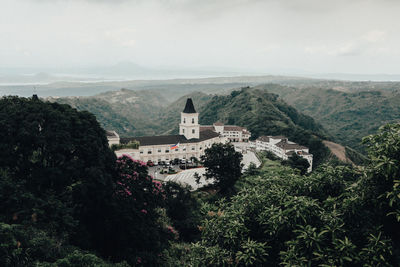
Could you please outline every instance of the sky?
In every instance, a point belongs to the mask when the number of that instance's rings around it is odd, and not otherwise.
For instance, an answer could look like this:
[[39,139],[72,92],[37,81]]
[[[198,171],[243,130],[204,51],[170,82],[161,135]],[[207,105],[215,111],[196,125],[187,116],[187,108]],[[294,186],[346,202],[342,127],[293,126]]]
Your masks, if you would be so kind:
[[400,1],[393,0],[186,0],[0,0],[0,65],[4,68],[29,67],[43,68],[48,67],[63,68],[107,66],[123,62],[131,62],[148,68],[209,68],[280,74],[299,72],[326,73],[400,74]]

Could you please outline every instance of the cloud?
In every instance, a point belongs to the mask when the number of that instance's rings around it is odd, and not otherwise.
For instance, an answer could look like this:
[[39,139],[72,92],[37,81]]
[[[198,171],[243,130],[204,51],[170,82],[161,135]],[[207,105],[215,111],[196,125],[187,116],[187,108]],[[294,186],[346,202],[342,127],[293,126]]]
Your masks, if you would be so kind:
[[382,42],[384,42],[386,38],[387,34],[385,31],[374,30],[365,34],[364,37],[365,40],[371,43]]
[[[388,0],[340,0],[332,1],[310,0],[45,0],[3,0],[0,14],[0,48],[0,56],[2,65],[10,66],[63,64],[68,65],[82,64],[86,65],[113,64],[123,61],[131,61],[146,66],[218,66],[230,68],[250,68],[259,70],[285,68],[298,69],[305,68],[318,71],[330,71],[345,66],[359,72],[367,68],[390,68],[396,73],[400,56],[397,48],[400,44],[400,36],[397,29],[400,22],[400,1]],[[374,61],[370,67],[366,65],[372,57]],[[16,52],[15,45],[20,45],[21,49]],[[29,52],[29,56],[23,56],[25,50]]]

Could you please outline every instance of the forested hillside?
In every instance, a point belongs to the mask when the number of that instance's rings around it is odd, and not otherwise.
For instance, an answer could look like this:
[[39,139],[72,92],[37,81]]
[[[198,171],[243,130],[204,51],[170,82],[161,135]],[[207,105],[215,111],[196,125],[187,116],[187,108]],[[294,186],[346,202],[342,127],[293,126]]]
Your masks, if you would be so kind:
[[[359,150],[363,150],[361,143],[361,138],[376,131],[381,126],[387,123],[395,122],[400,120],[400,91],[395,89],[391,90],[387,90],[379,89],[379,83],[377,83],[373,90],[352,90],[346,87],[336,88],[336,90],[318,87],[310,87],[302,88],[288,87],[270,84],[256,87],[262,89],[279,94],[281,98],[301,112],[312,117],[324,127],[329,133],[333,135],[336,142],[346,145]],[[386,87],[390,85],[383,83]],[[366,83],[360,83],[360,86]],[[345,91],[338,91],[340,89]]]
[[237,91],[232,91],[230,95],[222,96],[214,96],[204,109],[200,111],[200,122],[203,124],[211,124],[218,121],[228,124],[240,125],[248,128],[252,134],[252,139],[262,135],[285,135],[291,140],[310,148],[310,153],[314,153],[314,159],[317,165],[328,156],[328,152],[321,140],[328,138],[328,134],[324,130],[321,125],[317,124],[313,119],[298,112],[294,108],[279,100],[277,95],[272,94],[265,90],[260,90],[252,88],[244,88]]
[[134,91],[123,89],[122,90],[100,94],[92,97],[79,97],[57,98],[48,98],[48,100],[63,104],[67,104],[79,110],[86,110],[94,114],[105,129],[111,129],[116,131],[122,136],[130,136],[153,135],[159,132],[159,124],[156,118],[166,103],[168,103],[165,98],[151,91]]

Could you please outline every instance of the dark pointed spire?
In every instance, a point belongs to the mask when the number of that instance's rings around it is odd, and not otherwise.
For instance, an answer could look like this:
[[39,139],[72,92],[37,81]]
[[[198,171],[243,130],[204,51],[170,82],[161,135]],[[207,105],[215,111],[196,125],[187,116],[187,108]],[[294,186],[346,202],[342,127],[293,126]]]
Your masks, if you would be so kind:
[[198,113],[195,110],[193,103],[191,98],[188,98],[184,109],[183,112],[184,113]]

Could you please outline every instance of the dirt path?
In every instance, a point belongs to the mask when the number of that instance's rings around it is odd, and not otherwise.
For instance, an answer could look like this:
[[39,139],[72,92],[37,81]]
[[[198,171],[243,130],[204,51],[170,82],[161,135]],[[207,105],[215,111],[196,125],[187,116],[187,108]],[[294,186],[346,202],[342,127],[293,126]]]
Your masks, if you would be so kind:
[[324,140],[323,142],[325,146],[327,146],[334,155],[341,161],[353,164],[354,165],[355,165],[346,155],[345,149],[342,145],[329,141]]

